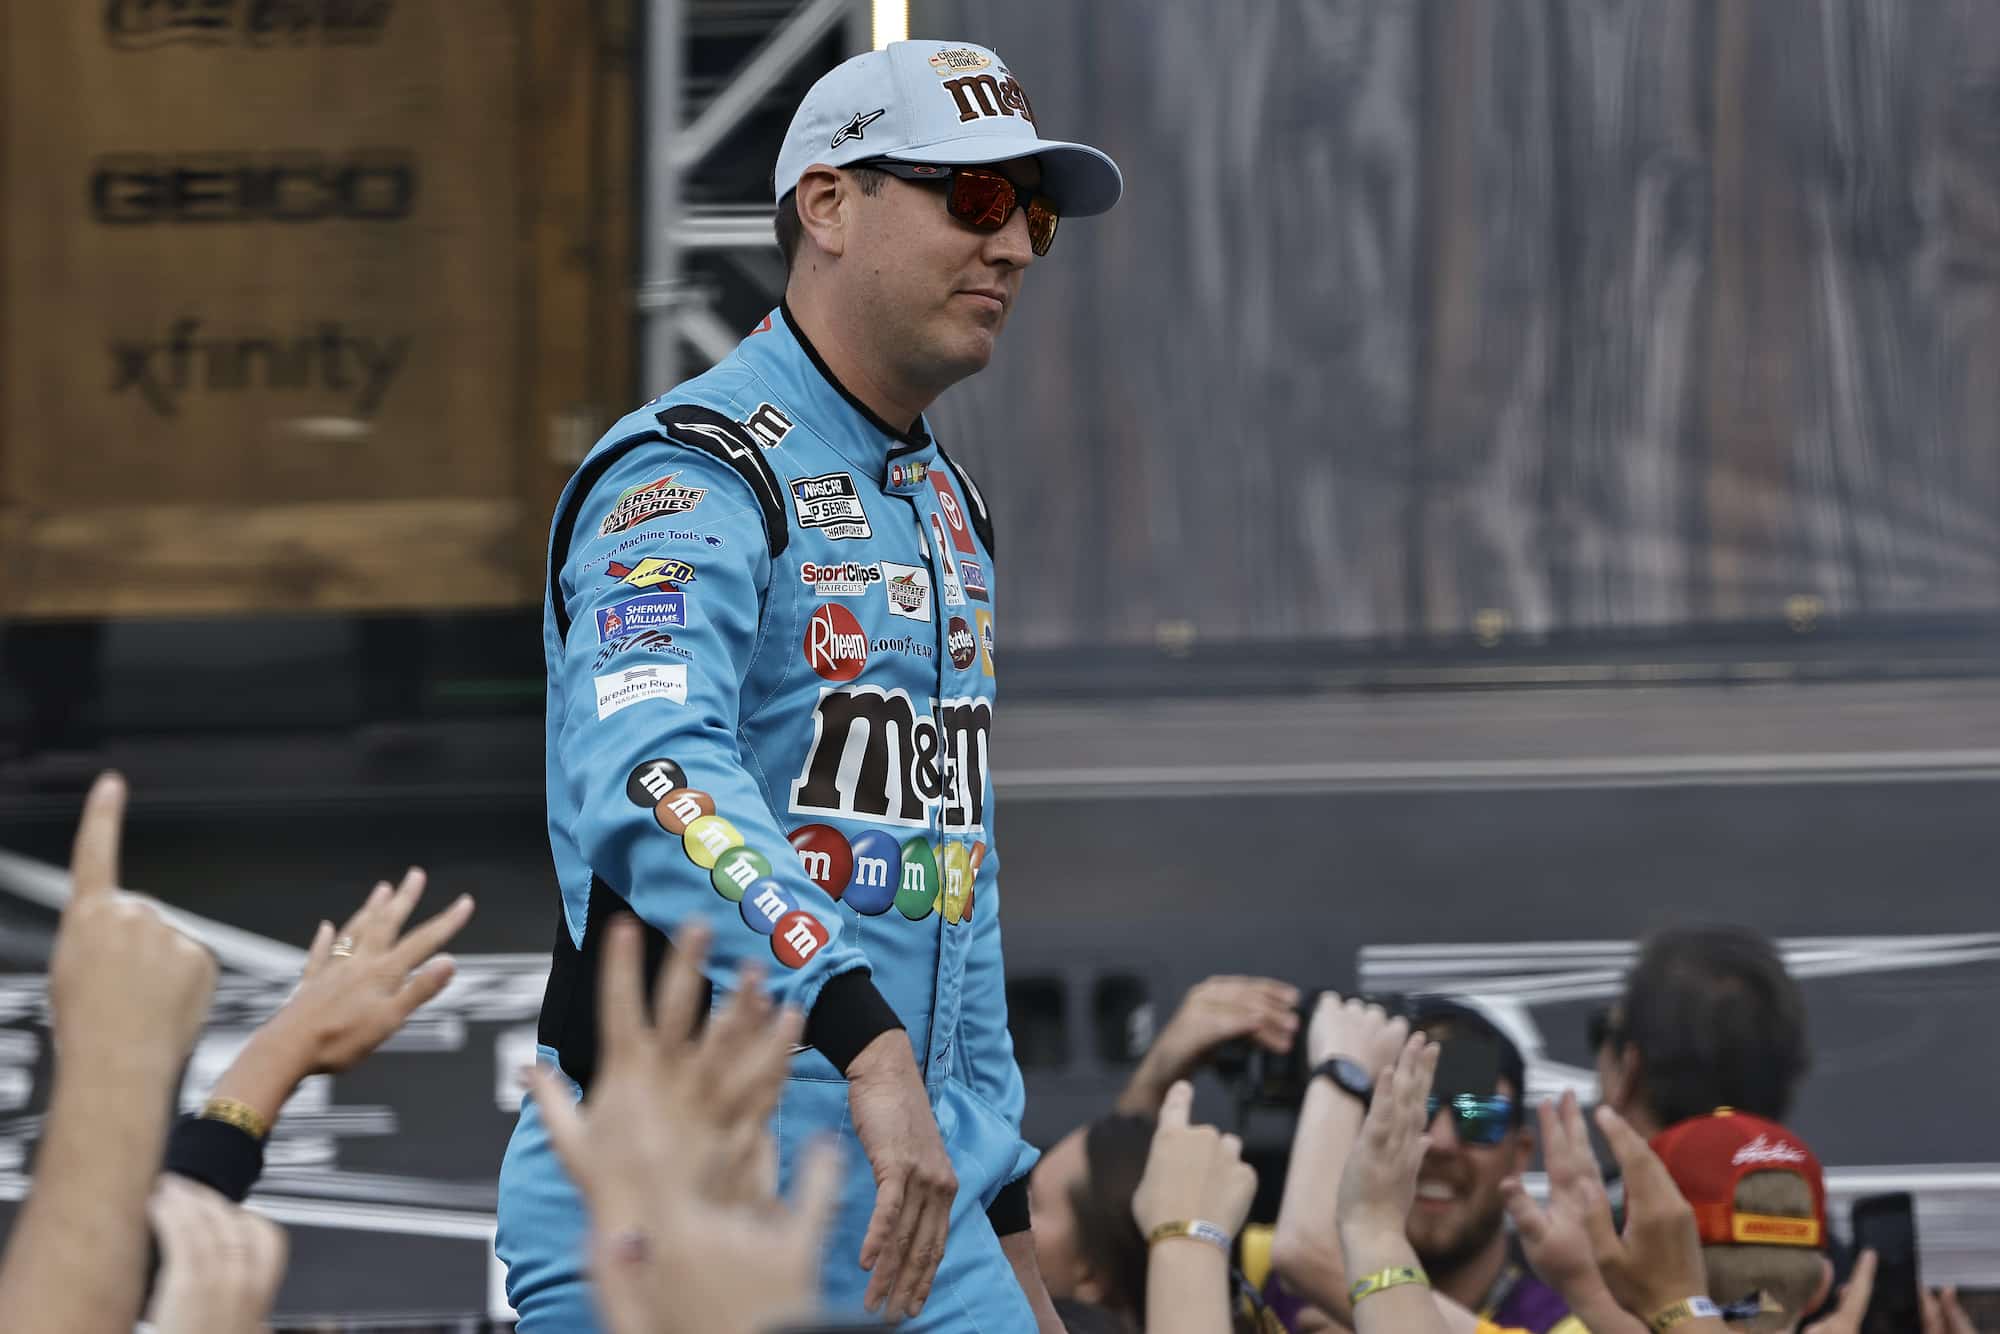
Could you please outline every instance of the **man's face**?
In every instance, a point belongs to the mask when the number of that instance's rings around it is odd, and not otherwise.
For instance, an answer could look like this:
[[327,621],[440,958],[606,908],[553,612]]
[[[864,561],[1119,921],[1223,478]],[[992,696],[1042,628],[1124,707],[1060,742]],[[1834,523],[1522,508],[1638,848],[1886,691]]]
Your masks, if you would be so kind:
[[[852,232],[845,265],[856,281],[848,294],[887,341],[886,353],[912,380],[947,385],[984,368],[1020,293],[1025,270],[1033,261],[1024,209],[1018,207],[997,232],[982,232],[948,215],[945,185],[888,177],[877,197],[857,199],[860,223]],[[990,165],[1020,186],[1039,186],[1040,166],[1033,158]]]
[[[1426,1152],[1419,1171],[1417,1195],[1408,1223],[1408,1239],[1425,1265],[1444,1273],[1484,1248],[1501,1228],[1505,1210],[1499,1184],[1508,1176],[1527,1170],[1533,1155],[1532,1135],[1523,1127],[1511,1131],[1499,1144],[1488,1146],[1460,1141],[1450,1110],[1442,1105],[1428,1128]],[[1519,1090],[1503,1076],[1494,1091],[1518,1102]]]
[[1086,1182],[1088,1173],[1085,1151],[1085,1128],[1077,1128],[1045,1152],[1032,1170],[1029,1179],[1029,1203],[1038,1265],[1045,1285],[1053,1299],[1073,1296],[1080,1268],[1076,1246],[1076,1223],[1071,1191]]

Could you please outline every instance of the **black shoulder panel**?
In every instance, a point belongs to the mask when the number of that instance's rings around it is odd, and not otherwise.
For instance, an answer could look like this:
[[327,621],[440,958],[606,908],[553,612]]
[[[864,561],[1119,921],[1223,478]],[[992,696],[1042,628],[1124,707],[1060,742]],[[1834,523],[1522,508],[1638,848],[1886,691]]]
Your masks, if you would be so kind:
[[770,556],[774,559],[784,551],[789,542],[787,492],[746,427],[719,412],[698,405],[671,405],[655,415],[670,440],[709,454],[742,475],[760,504],[767,534]]
[[[772,559],[782,553],[790,540],[784,489],[742,425],[717,412],[693,405],[674,405],[656,414],[666,438],[677,444],[702,451],[722,461],[743,477],[759,503]],[[559,637],[567,638],[571,622],[562,600],[555,596],[581,507],[604,474],[631,450],[660,438],[642,433],[617,442],[589,458],[577,474],[565,507],[556,517],[549,552],[548,592]]]
[[567,494],[567,500],[557,515],[550,542],[548,579],[545,596],[549,599],[560,641],[566,640],[571,626],[564,599],[558,596],[562,572],[581,507],[606,471],[633,448],[653,440],[653,436],[639,435],[613,444],[587,460],[580,470]]
[[997,549],[995,543],[991,516],[980,492],[966,471],[946,454],[940,446],[938,453],[940,458],[946,463],[966,494],[973,527],[991,557],[997,561]]

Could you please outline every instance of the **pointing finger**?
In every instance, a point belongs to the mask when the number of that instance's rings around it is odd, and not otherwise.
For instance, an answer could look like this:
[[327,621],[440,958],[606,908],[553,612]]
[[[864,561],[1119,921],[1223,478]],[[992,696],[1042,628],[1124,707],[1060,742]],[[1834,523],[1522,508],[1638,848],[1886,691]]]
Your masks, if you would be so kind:
[[118,883],[123,820],[126,806],[127,786],[122,776],[114,771],[106,771],[97,778],[87,795],[74,840],[71,862],[73,898],[80,899],[116,888]]
[[1186,1080],[1177,1080],[1169,1089],[1162,1103],[1157,1122],[1159,1128],[1186,1128],[1189,1123],[1193,1093],[1191,1083]]

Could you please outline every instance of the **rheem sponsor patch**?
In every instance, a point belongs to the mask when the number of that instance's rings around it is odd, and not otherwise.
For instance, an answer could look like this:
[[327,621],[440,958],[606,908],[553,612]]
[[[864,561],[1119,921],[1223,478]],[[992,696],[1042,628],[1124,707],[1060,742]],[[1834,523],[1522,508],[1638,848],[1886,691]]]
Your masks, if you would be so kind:
[[867,636],[852,612],[837,604],[825,604],[816,608],[809,620],[803,643],[804,654],[808,664],[817,675],[829,681],[843,682],[855,679],[865,667],[868,654]]

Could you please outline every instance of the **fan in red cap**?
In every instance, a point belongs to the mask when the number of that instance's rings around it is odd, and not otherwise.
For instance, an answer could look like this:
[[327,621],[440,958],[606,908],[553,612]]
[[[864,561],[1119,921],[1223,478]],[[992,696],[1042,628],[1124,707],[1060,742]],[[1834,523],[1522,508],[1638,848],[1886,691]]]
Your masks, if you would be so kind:
[[1675,1124],[1650,1142],[1694,1212],[1710,1280],[1710,1297],[1722,1306],[1732,1329],[1763,1332],[1790,1329],[1825,1296],[1832,1270],[1820,1253],[1827,1236],[1824,1176],[1818,1159],[1795,1134],[1775,1122],[1726,1109]]

